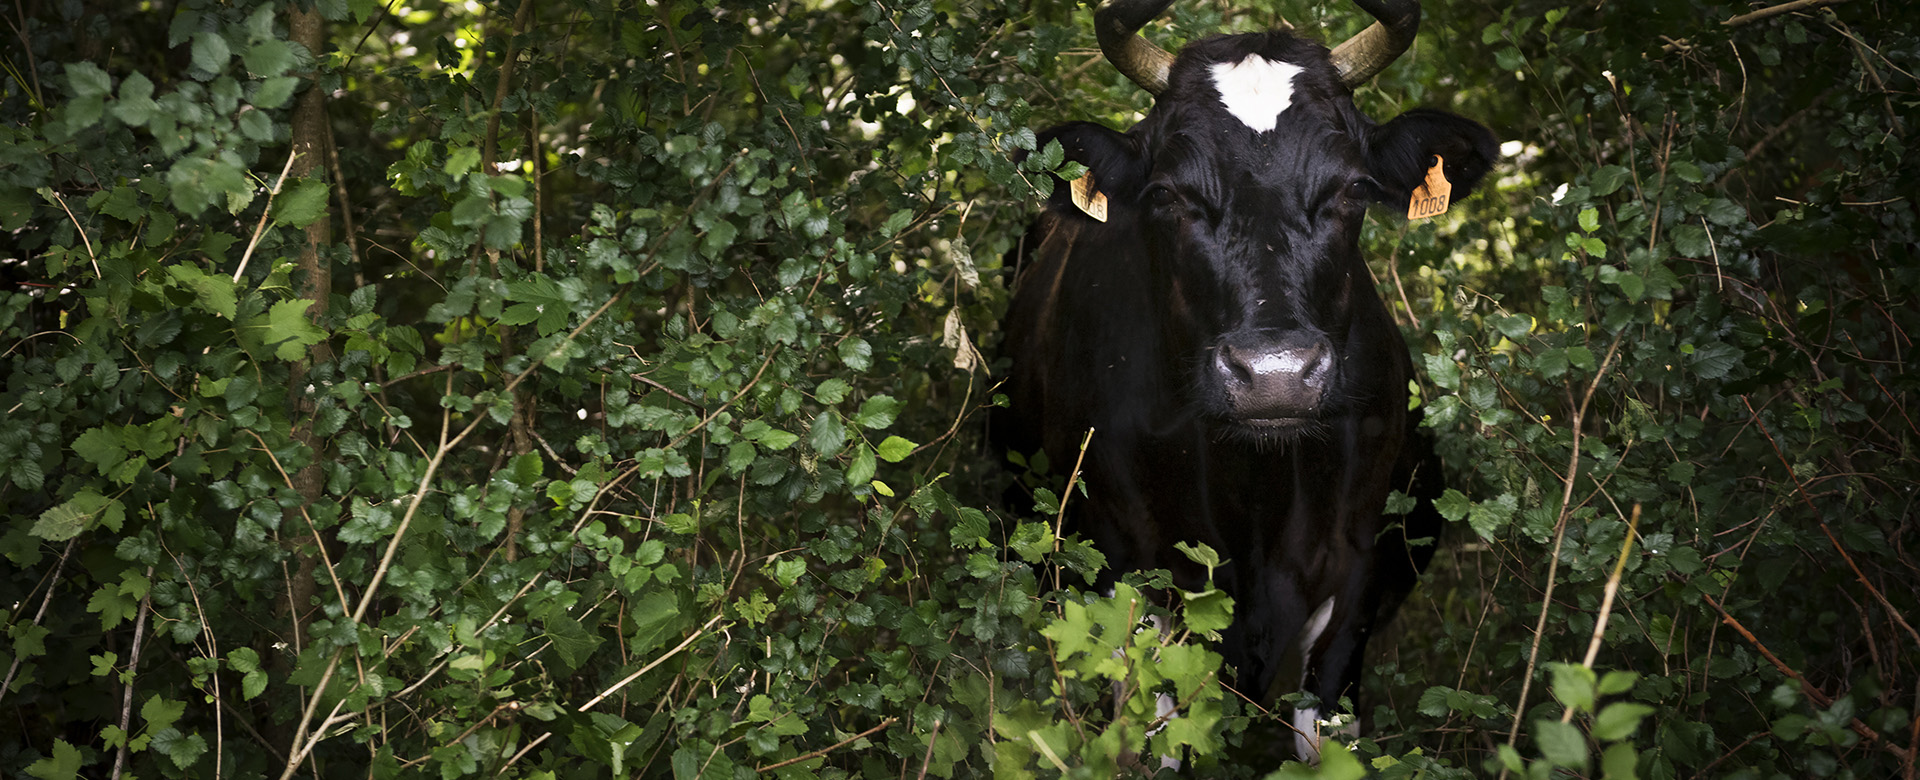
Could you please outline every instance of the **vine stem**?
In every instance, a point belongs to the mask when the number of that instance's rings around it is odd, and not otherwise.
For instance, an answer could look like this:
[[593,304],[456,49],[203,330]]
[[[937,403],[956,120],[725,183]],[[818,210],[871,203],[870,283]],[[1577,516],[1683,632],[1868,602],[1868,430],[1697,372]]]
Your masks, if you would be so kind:
[[[1572,443],[1567,472],[1563,480],[1563,493],[1560,511],[1554,534],[1554,543],[1549,563],[1548,577],[1523,679],[1522,689],[1506,744],[1511,748],[1516,742],[1537,665],[1540,647],[1557,577],[1557,569],[1566,529],[1572,513],[1571,498],[1578,471],[1583,424],[1591,401],[1616,355],[1622,340],[1622,336],[1616,336],[1604,359],[1596,371],[1571,421]],[[1499,778],[1504,780],[1508,772],[1503,768]]]

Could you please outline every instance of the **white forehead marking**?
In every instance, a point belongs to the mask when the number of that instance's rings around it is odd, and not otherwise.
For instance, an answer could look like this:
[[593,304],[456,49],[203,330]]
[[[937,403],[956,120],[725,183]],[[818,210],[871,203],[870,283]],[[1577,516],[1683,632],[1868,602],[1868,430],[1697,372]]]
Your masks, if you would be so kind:
[[1278,115],[1290,108],[1294,77],[1303,72],[1303,68],[1287,62],[1270,60],[1258,55],[1250,55],[1238,63],[1216,63],[1211,66],[1214,83],[1225,108],[1249,127],[1258,132],[1270,131],[1276,126]]

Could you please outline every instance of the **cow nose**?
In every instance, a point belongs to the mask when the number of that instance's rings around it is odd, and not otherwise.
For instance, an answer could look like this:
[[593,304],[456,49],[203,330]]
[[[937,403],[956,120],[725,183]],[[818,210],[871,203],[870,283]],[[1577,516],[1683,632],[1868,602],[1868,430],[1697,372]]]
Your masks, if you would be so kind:
[[1215,351],[1213,370],[1224,389],[1232,415],[1244,420],[1294,418],[1311,415],[1320,404],[1327,388],[1333,381],[1336,361],[1331,343],[1322,335],[1256,333],[1245,337],[1225,339]]

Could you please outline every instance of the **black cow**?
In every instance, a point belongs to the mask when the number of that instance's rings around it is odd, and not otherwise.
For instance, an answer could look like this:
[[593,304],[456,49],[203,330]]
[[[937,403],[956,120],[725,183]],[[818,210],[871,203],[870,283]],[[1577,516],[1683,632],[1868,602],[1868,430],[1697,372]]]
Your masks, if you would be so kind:
[[[1237,601],[1237,617],[1222,646],[1238,690],[1263,702],[1299,686],[1330,705],[1354,691],[1368,634],[1392,615],[1433,551],[1407,540],[1438,536],[1440,521],[1427,500],[1438,492],[1438,466],[1408,404],[1409,352],[1357,248],[1368,203],[1406,204],[1437,155],[1457,199],[1488,171],[1498,147],[1490,131],[1475,122],[1440,111],[1415,110],[1379,125],[1356,110],[1349,91],[1403,51],[1419,24],[1417,1],[1359,3],[1381,21],[1334,52],[1283,31],[1223,36],[1192,43],[1174,59],[1135,34],[1171,1],[1103,3],[1095,19],[1108,59],[1158,97],[1147,117],[1124,133],[1081,121],[1041,135],[1088,168],[1108,211],[1103,223],[1075,204],[1062,181],[1028,236],[1004,348],[1012,360],[1009,409],[996,424],[1001,444],[1018,451],[1046,450],[1052,463],[1071,463],[1086,430],[1095,429],[1082,472],[1091,494],[1072,505],[1070,522],[1104,552],[1115,570],[1168,568],[1183,587],[1195,588],[1205,573],[1173,548],[1178,541],[1205,542],[1231,561],[1214,578]],[[1386,498],[1396,488],[1424,498],[1411,516],[1382,516]],[[1293,723],[1312,736],[1318,712],[1303,707]],[[1318,738],[1298,743],[1305,758],[1317,755]]]

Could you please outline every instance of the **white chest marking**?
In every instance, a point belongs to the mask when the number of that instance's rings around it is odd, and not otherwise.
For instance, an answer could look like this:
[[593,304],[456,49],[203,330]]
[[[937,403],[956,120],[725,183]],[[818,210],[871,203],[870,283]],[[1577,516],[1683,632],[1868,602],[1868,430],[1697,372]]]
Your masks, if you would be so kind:
[[1226,109],[1250,128],[1259,133],[1275,128],[1279,114],[1290,108],[1294,78],[1304,69],[1288,62],[1270,60],[1258,55],[1250,55],[1238,63],[1216,63],[1211,66],[1214,84]]

